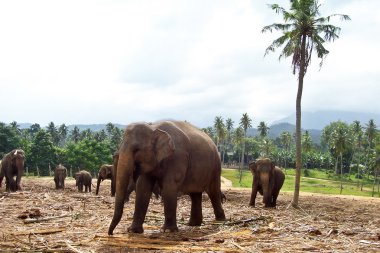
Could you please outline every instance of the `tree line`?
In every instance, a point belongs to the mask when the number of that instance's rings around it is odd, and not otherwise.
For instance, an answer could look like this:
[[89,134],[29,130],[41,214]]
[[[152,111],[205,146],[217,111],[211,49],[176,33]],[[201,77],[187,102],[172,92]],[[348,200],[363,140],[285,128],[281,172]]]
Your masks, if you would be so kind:
[[112,163],[112,154],[117,150],[122,138],[124,130],[117,127],[113,123],[108,123],[105,130],[93,131],[89,129],[81,130],[76,126],[71,130],[64,124],[57,126],[51,121],[46,128],[42,128],[39,124],[36,123],[25,129],[20,129],[16,121],[9,124],[0,122],[0,157],[15,148],[20,148],[24,150],[26,154],[25,166],[27,174],[45,176],[50,175],[58,164],[63,164],[72,172],[84,169],[90,171],[93,176],[96,173],[101,165],[106,163],[108,164]]
[[[310,133],[306,130],[301,133],[302,160],[303,175],[308,177],[308,169],[324,169],[329,173],[333,173],[344,176],[354,174],[357,179],[368,178],[371,176],[377,181],[380,158],[380,134],[373,119],[363,125],[360,121],[355,121],[350,124],[340,121],[332,122],[323,129],[320,143],[313,143]],[[270,128],[263,120],[257,126],[257,136],[246,136],[247,129],[252,128],[252,119],[245,112],[235,128],[234,121],[230,118],[224,119],[220,116],[215,117],[214,125],[203,129],[212,138],[216,144],[220,153],[221,159],[225,166],[234,165],[240,169],[247,168],[247,163],[259,157],[269,157],[278,165],[285,168],[296,168],[296,151],[295,134],[287,131],[283,131],[280,136],[272,140],[268,136]]]

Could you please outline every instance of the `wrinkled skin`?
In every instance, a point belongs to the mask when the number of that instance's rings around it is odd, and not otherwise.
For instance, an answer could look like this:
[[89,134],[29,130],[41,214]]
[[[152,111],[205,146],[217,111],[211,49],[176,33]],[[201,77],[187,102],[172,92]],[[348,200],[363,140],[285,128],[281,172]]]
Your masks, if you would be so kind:
[[[132,177],[130,179],[128,183],[127,190],[125,197],[125,202],[129,202],[129,198],[131,193],[134,191],[136,191],[136,182],[138,178],[138,177],[137,173],[134,173]],[[114,175],[116,175],[117,166],[118,165],[119,153],[120,152],[116,151],[113,156],[113,168],[116,168],[116,169],[113,170]],[[160,189],[158,184],[157,182],[154,186],[153,190],[154,196],[155,194],[156,199],[158,199],[160,195]],[[116,195],[115,194],[115,185],[114,183],[112,187],[112,182],[111,185],[111,193],[113,188],[114,189],[113,192],[114,192],[112,196]],[[115,182],[115,179],[112,180]]]
[[250,163],[249,166],[254,178],[253,180],[251,197],[250,202],[250,206],[255,206],[255,201],[257,194],[257,190],[263,197],[263,202],[266,207],[276,207],[276,201],[280,191],[285,179],[284,173],[277,167],[274,164],[270,159],[266,158],[264,159],[259,159],[255,162]]
[[221,201],[220,177],[221,173],[221,165],[219,156],[215,145],[208,135],[186,122],[172,121],[164,121],[152,124],[138,123],[129,125],[125,130],[124,138],[119,150],[119,156],[116,175],[116,194],[114,215],[108,231],[108,235],[112,235],[115,228],[121,219],[123,212],[124,200],[127,189],[127,184],[131,177],[138,177],[136,185],[136,197],[134,214],[132,223],[128,231],[134,233],[143,233],[143,224],[148,207],[154,184],[158,183],[161,189],[161,194],[164,207],[164,214],[165,218],[162,230],[171,232],[178,231],[176,220],[177,204],[177,195],[180,191],[185,194],[189,194],[192,202],[188,226],[200,226],[203,220],[202,211],[202,192],[206,192],[211,200],[216,220],[225,220],[225,216]]
[[[6,178],[6,190],[9,191],[13,191],[22,190],[21,187],[21,178],[23,174],[24,170],[25,157],[25,153],[23,150],[19,149],[15,149],[10,152],[4,156],[1,162],[0,177],[0,188],[4,177]],[[16,176],[16,180],[14,180],[15,175]]]
[[96,191],[96,195],[98,195],[100,185],[100,181],[101,182],[106,179],[110,179],[111,181],[111,196],[114,196],[114,192],[112,195],[112,190],[114,182],[113,176],[114,174],[114,167],[113,165],[109,165],[105,164],[100,167],[98,175]]
[[65,188],[65,184],[64,182],[67,175],[67,168],[60,164],[58,164],[54,172],[54,180],[56,187],[56,189],[63,189]]
[[85,188],[85,192],[91,192],[91,190],[92,178],[90,173],[84,170],[81,171],[76,173],[75,173],[74,177],[76,180],[76,186],[78,187],[78,191],[81,192],[83,192],[83,185]]

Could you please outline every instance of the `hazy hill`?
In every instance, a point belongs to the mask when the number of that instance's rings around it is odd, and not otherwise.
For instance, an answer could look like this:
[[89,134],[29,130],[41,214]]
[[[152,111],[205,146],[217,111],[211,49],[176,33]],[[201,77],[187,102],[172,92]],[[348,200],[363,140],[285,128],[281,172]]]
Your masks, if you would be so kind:
[[[290,132],[294,137],[295,129],[295,125],[288,123],[280,123],[272,125],[271,124],[268,135],[270,139],[275,139],[280,136],[282,132],[286,131]],[[312,138],[313,142],[319,144],[322,131],[321,130],[313,129],[306,129],[307,130],[308,130],[310,135]],[[251,128],[247,130],[247,135],[251,137],[256,136],[258,136],[258,132],[257,129]],[[305,129],[302,129],[304,133]]]
[[[317,111],[315,112],[302,112],[302,129],[314,129],[321,130],[327,125],[334,121],[338,121],[339,120],[351,124],[355,120],[359,120],[363,126],[372,118],[378,125],[380,121],[380,114],[370,113],[355,112],[343,111]],[[281,123],[289,123],[295,125],[295,121],[296,117],[294,112],[294,114],[279,120],[273,122],[272,125],[275,125]]]

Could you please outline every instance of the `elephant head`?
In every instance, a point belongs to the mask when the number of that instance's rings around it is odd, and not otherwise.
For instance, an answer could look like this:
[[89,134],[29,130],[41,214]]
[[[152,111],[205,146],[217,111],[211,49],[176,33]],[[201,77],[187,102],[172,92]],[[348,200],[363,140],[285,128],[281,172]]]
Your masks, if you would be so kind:
[[270,159],[267,158],[263,158],[265,159],[260,159],[255,162],[251,163],[250,164],[250,169],[252,173],[254,176],[254,185],[256,182],[258,189],[258,190],[263,196],[263,203],[264,201],[266,207],[271,205],[272,199],[272,192],[274,181],[274,174],[275,166],[273,162],[272,163]]
[[96,195],[98,195],[99,190],[100,182],[106,179],[110,179],[113,180],[113,165],[109,165],[105,164],[101,166],[98,175],[98,177],[96,191]]
[[117,160],[116,175],[116,190],[115,209],[113,219],[109,228],[109,234],[112,234],[114,229],[119,222],[122,216],[124,201],[128,183],[131,177],[133,176],[137,178],[139,174],[152,172],[159,163],[164,159],[172,155],[175,149],[174,143],[170,135],[165,131],[158,129],[153,129],[149,124],[141,123],[129,125],[125,131],[123,141],[120,146],[119,151],[119,156]]

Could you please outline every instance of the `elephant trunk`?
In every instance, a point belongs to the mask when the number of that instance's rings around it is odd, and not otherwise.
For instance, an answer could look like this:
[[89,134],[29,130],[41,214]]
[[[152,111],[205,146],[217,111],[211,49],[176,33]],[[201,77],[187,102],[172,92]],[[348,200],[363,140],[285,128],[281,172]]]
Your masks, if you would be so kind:
[[260,176],[260,180],[262,185],[263,195],[263,201],[265,205],[265,207],[270,207],[271,205],[271,200],[272,196],[270,182],[270,177],[269,173],[262,173]]
[[96,194],[97,195],[98,195],[100,184],[100,183],[102,180],[101,181],[101,176],[99,173],[97,181]]
[[134,168],[134,162],[132,158],[126,154],[120,154],[117,167],[115,179],[115,189],[116,187],[115,204],[114,215],[108,230],[108,235],[112,235],[115,228],[120,221],[123,213],[125,194],[126,196],[127,186],[129,181],[132,175]]

